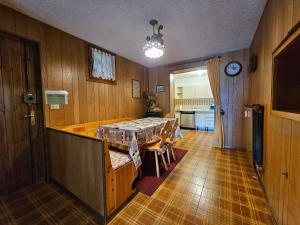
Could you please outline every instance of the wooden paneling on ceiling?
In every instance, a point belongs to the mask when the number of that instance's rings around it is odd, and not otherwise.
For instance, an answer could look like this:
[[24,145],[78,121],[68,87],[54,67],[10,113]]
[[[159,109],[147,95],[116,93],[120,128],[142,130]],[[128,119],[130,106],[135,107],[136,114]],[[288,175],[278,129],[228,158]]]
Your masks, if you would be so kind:
[[[248,96],[248,72],[249,50],[247,49],[231,52],[221,55],[220,64],[221,87],[222,107],[225,112],[223,119],[224,123],[225,137],[225,147],[238,148],[243,146],[243,106],[249,102],[247,102]],[[173,71],[204,66],[204,61],[174,66],[153,68],[149,69],[149,89],[151,92],[155,92],[157,84],[165,85],[165,92],[158,93],[159,104],[163,108],[165,113],[169,112],[170,106],[170,73]],[[242,73],[235,77],[229,77],[225,75],[224,68],[228,62],[232,61],[234,60],[240,61],[243,67]]]
[[[265,106],[264,139],[264,171],[263,181],[269,201],[275,217],[279,224],[286,224],[293,225],[300,224],[299,210],[300,208],[300,179],[299,175],[300,171],[300,156],[299,158],[300,147],[299,143],[300,137],[300,123],[298,122],[273,116],[270,113],[272,70],[272,53],[287,34],[290,29],[300,20],[300,0],[269,0],[253,40],[251,47],[251,52],[258,55],[258,68],[254,73],[249,75],[250,88],[249,89],[249,102],[261,104]],[[289,174],[285,178],[285,172]]]
[[117,55],[116,72],[117,70],[117,85],[111,85],[86,81],[86,77],[88,72],[88,64],[86,46],[86,42],[57,29],[17,12],[0,4],[0,31],[6,32],[26,38],[40,43],[41,57],[41,65],[43,86],[43,90],[48,89],[61,89],[69,91],[69,104],[64,106],[57,110],[50,110],[48,106],[44,106],[45,118],[45,122],[46,126],[61,126],[99,120],[121,117],[136,116],[142,116],[144,113],[144,102],[143,98],[137,99],[132,98],[132,79],[141,80],[141,90],[145,91],[148,87],[147,69],[140,65]]

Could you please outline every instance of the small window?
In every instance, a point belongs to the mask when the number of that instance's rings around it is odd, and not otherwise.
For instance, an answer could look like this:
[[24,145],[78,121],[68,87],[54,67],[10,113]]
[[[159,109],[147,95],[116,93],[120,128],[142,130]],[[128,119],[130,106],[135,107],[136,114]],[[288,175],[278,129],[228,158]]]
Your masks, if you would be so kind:
[[89,59],[88,57],[89,63],[89,69],[88,80],[110,84],[116,84],[116,57],[114,54],[95,46],[89,45],[88,46],[89,54],[88,52]]
[[273,84],[272,91],[272,110],[289,113],[298,114],[300,115],[300,29],[298,29],[283,42],[276,50],[273,55]]

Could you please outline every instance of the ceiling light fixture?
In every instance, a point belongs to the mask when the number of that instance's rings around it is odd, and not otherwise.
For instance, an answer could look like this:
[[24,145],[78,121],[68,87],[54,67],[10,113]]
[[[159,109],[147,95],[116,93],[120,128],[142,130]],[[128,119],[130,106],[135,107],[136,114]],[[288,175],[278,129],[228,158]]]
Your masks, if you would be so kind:
[[158,24],[158,21],[154,19],[153,19],[149,22],[151,26],[152,24],[153,29],[153,33],[152,36],[147,36],[146,38],[146,42],[143,48],[145,55],[150,58],[156,58],[161,57],[164,53],[165,48],[164,47],[164,42],[162,38],[164,36],[161,34],[162,28],[163,30],[163,25],[159,25],[157,29],[157,33],[155,33],[155,28]]

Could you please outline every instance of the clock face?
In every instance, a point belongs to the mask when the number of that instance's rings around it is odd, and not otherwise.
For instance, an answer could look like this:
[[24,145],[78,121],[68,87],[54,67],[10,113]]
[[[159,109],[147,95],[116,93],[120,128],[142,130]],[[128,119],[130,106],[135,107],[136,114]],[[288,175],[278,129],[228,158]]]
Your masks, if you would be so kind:
[[225,68],[225,71],[226,75],[230,76],[234,76],[238,75],[241,71],[242,70],[242,66],[239,62],[235,61],[231,61],[233,62],[228,63]]

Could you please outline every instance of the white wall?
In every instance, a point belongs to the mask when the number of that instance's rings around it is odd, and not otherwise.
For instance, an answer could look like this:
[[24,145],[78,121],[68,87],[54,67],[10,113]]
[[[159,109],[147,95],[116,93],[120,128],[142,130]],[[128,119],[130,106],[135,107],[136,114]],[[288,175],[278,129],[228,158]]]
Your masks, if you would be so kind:
[[213,98],[206,70],[198,70],[200,71],[187,72],[189,73],[174,74],[175,97],[176,98],[177,98],[181,95],[177,95],[178,86],[179,87],[183,87],[183,93],[182,97],[183,99],[192,98]]

